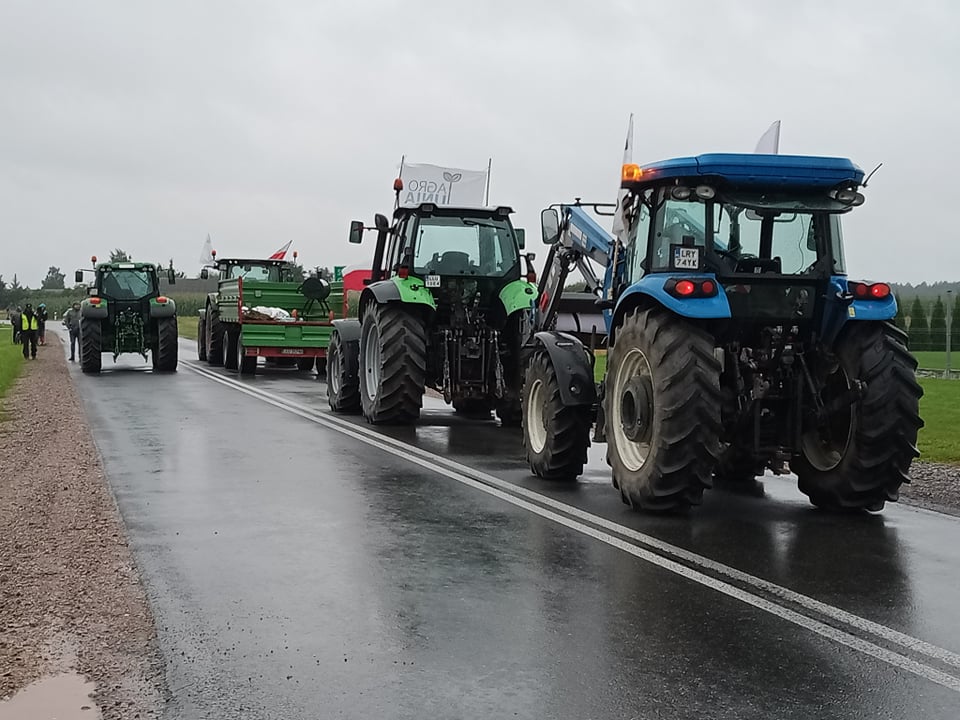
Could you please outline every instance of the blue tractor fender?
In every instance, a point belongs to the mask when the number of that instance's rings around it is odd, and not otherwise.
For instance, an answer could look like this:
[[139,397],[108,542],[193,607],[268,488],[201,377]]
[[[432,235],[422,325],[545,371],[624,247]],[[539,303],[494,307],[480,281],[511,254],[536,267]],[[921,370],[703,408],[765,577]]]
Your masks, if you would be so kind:
[[[645,276],[627,288],[618,298],[610,328],[611,338],[620,319],[627,310],[635,306],[647,297],[680,316],[693,319],[727,319],[731,317],[731,310],[726,296],[715,275],[711,273],[697,273],[681,274],[677,273],[663,274],[658,273]],[[680,280],[689,280],[697,284],[709,281],[713,283],[715,292],[712,296],[682,298],[674,296],[666,289],[670,284]]]
[[541,347],[545,350],[556,373],[561,400],[565,406],[576,406],[591,405],[596,402],[597,396],[594,374],[593,359],[589,352],[577,338],[562,332],[542,331],[534,334],[534,343],[536,347]]
[[355,319],[335,319],[331,323],[344,343],[359,342],[361,334],[361,323]]
[[856,299],[850,289],[851,282],[846,276],[831,276],[826,299],[826,307],[823,317],[823,325],[821,329],[821,336],[827,345],[832,345],[847,322],[878,321],[892,321],[897,314],[897,303],[892,292],[882,299]]

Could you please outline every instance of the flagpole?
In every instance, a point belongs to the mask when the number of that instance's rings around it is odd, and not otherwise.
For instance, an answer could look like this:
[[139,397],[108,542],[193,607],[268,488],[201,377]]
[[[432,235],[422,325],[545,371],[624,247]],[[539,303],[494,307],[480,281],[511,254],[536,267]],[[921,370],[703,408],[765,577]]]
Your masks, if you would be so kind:
[[400,170],[398,176],[402,178],[402,173],[404,165],[405,159],[405,155],[402,155],[401,157]]
[[492,157],[488,159],[488,164],[486,181],[485,194],[485,198],[484,205],[487,206],[489,205],[489,197],[490,179],[492,164]]

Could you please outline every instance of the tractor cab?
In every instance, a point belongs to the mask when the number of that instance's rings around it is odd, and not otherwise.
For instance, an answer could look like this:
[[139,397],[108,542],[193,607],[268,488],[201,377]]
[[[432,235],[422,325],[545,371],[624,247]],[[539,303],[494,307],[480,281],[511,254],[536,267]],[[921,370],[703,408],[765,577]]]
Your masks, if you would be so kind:
[[303,279],[295,264],[282,260],[230,258],[218,259],[211,268],[204,268],[201,272],[201,277],[205,279],[210,276],[209,269],[216,270],[218,280],[226,280],[241,279],[245,282],[299,282]]

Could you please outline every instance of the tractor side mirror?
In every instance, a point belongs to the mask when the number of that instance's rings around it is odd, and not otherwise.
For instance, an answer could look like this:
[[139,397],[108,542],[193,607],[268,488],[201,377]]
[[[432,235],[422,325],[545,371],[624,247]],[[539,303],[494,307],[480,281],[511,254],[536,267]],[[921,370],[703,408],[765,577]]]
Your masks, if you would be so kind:
[[84,279],[84,275],[82,270],[79,270],[75,271],[75,282],[78,283],[82,283]]
[[555,243],[559,236],[559,216],[555,208],[548,208],[541,211],[541,218],[542,238],[544,244],[551,245]]
[[206,281],[209,277],[209,270],[206,268],[202,268],[200,274],[200,278]]
[[386,216],[378,213],[379,214],[375,214],[374,222],[375,228],[379,231],[389,230],[389,222]]
[[172,285],[172,284],[176,284],[176,275],[175,271],[172,267],[167,270],[168,283]]
[[515,228],[514,230],[517,238],[518,248],[522,250],[525,248],[525,229],[521,228]]
[[361,244],[364,226],[361,221],[352,221],[350,225],[349,242],[353,244]]

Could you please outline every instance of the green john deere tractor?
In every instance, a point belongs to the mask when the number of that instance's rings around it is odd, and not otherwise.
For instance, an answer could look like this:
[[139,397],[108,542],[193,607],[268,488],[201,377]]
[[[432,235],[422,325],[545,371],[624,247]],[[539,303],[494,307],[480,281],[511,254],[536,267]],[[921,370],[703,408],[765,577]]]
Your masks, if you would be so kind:
[[[537,293],[530,256],[522,256],[523,231],[512,228],[509,207],[485,208],[446,207],[426,202],[414,207],[397,207],[391,225],[384,215],[375,216],[377,239],[370,282],[360,295],[358,319],[336,320],[328,352],[327,380],[329,401],[334,412],[362,412],[370,423],[408,424],[419,417],[425,388],[435,390],[460,413],[488,418],[494,410],[504,426],[520,426],[521,347],[530,322]],[[350,242],[360,243],[364,227],[360,221],[351,224]]]
[[[176,306],[173,300],[160,294],[158,276],[160,269],[155,264],[136,262],[113,262],[97,264],[94,256],[94,270],[76,270],[76,282],[84,282],[84,272],[95,272],[95,283],[88,288],[90,295],[82,302],[80,328],[81,368],[84,373],[98,373],[101,369],[102,352],[112,353],[114,361],[122,353],[134,353],[142,355],[145,361],[149,350],[154,370],[175,372],[178,362],[178,334]],[[174,271],[171,267],[168,271],[168,283],[175,283]]]

